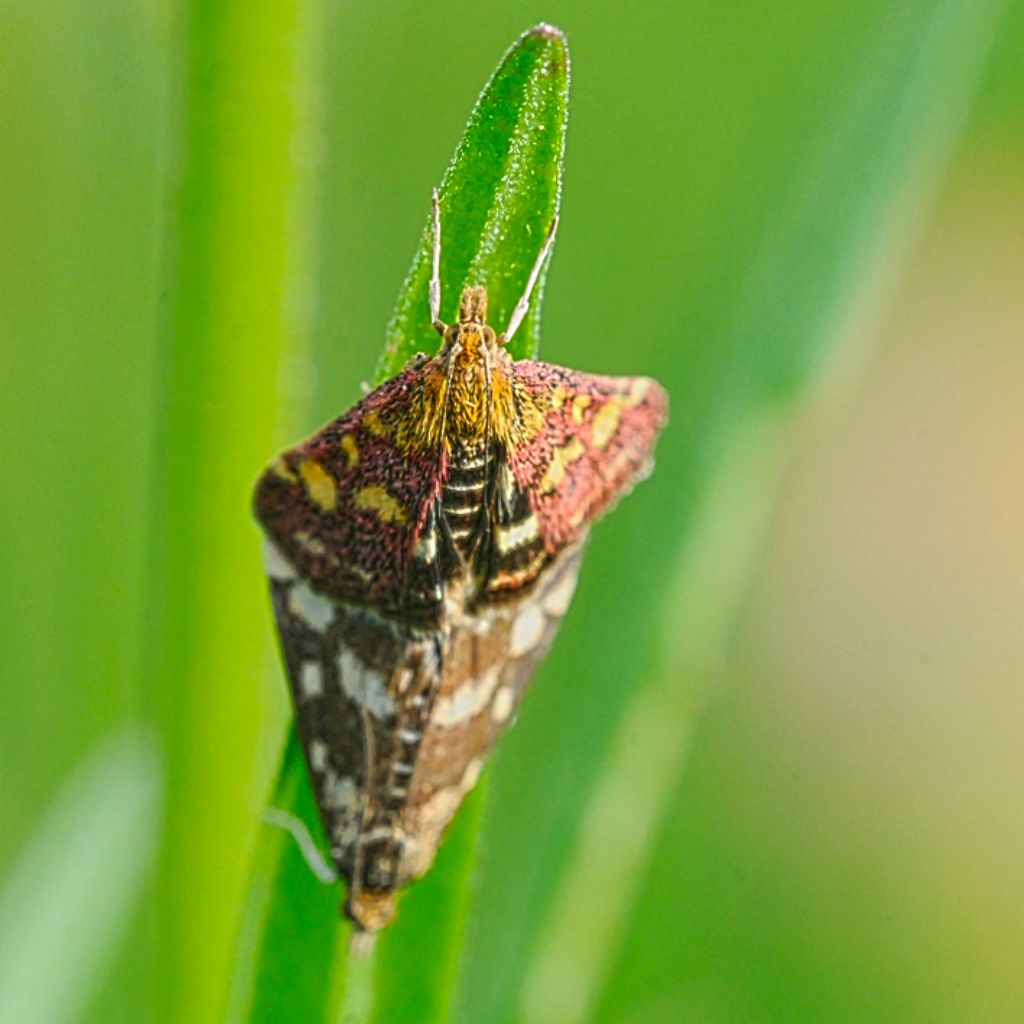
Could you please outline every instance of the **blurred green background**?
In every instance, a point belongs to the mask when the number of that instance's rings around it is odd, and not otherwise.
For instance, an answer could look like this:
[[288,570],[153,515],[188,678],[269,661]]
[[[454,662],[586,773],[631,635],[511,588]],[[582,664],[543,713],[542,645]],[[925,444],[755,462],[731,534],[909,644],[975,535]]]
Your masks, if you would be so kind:
[[542,357],[586,370],[657,375],[675,403],[655,474],[595,533],[578,595],[554,652],[491,772],[475,895],[453,1016],[464,1021],[1018,1021],[1024,1019],[1024,512],[1024,57],[1024,9],[993,3],[477,4],[205,3],[10,0],[0,11],[0,360],[5,498],[0,505],[0,1021],[221,1020],[241,899],[287,712],[248,504],[249,485],[274,452],[348,407],[371,372],[436,184],[482,85],[517,34],[543,18],[567,31],[573,64],[563,221],[546,289]]

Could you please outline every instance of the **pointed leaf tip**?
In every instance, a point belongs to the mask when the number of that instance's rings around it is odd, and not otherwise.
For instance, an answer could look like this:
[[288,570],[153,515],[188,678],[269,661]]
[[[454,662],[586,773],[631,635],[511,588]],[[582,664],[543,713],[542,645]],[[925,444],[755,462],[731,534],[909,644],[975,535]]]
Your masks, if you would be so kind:
[[[522,292],[542,242],[559,207],[568,105],[569,55],[564,33],[552,25],[541,24],[525,32],[509,49],[478,100],[439,189],[441,213],[441,319],[451,316],[463,287],[482,284],[488,291],[491,324],[503,330]],[[437,340],[428,315],[432,241],[430,214],[387,332],[385,349],[376,374],[378,383],[394,375],[416,352],[436,350]],[[537,355],[543,272],[534,292],[529,313],[511,348],[516,358]]]

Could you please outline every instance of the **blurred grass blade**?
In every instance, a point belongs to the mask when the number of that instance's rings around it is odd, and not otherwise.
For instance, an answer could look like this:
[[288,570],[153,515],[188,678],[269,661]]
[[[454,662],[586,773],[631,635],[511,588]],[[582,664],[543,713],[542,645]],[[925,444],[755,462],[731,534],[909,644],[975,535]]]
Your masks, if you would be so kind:
[[[776,449],[793,408],[839,341],[852,313],[877,306],[877,267],[891,265],[894,229],[912,226],[960,128],[991,38],[999,5],[942,2],[888,7],[852,84],[835,81],[832,116],[824,119],[804,161],[807,172],[773,194],[768,210],[736,210],[738,232],[745,214],[761,230],[761,256],[740,288],[743,299],[718,336],[702,339],[707,378],[677,382],[671,389],[677,417],[660,449],[662,465],[653,482],[664,492],[661,535],[674,537],[674,549],[646,555],[639,544],[619,556],[632,564],[606,565],[606,578],[614,580],[643,564],[651,581],[663,581],[666,559],[690,557],[675,596],[660,585],[630,596],[631,620],[665,623],[660,664],[635,666],[618,679],[621,694],[657,680],[656,689],[619,701],[616,730],[584,760],[573,763],[574,791],[560,800],[551,788],[552,820],[537,802],[505,808],[500,790],[483,832],[490,850],[516,849],[519,859],[514,866],[500,856],[488,859],[484,887],[471,931],[459,1020],[499,1022],[514,1019],[518,1007],[532,1023],[595,1020],[595,1004],[607,980],[637,893],[645,885],[646,846],[676,789],[691,728],[724,643],[729,615],[741,590],[746,567],[773,492]],[[573,729],[599,735],[610,705],[576,699]],[[710,544],[715,566],[694,553],[716,535],[731,538],[728,544]],[[688,437],[673,450],[669,439],[681,411]],[[657,785],[637,800],[622,796],[627,785]],[[528,827],[534,842],[526,852],[511,839]],[[573,883],[561,893],[556,890],[562,867],[573,872]],[[514,899],[506,891],[514,875],[523,882]],[[558,778],[557,751],[553,751],[548,774]],[[682,489],[700,500],[678,501]]]
[[[346,992],[348,924],[336,916],[340,893],[315,882],[289,839],[273,829],[262,830],[256,873],[239,942],[230,1020],[333,1019],[341,1003],[347,1020],[446,1021],[460,949],[475,853],[475,833],[483,798],[479,790],[466,801],[429,874],[402,898],[397,922],[380,936],[375,957],[372,994],[364,992],[366,965],[351,968],[354,991]],[[442,315],[451,318],[463,286],[484,283],[489,290],[491,323],[505,324],[519,296],[559,202],[568,100],[568,52],[563,34],[548,25],[526,32],[505,56],[477,104],[440,189],[442,226]],[[380,379],[393,375],[416,351],[436,351],[437,337],[429,322],[430,217],[410,272],[401,292],[378,372]],[[278,806],[298,814],[320,838],[308,780],[292,737],[277,794]],[[535,289],[531,310],[515,341],[521,355],[537,352],[543,279]],[[429,192],[424,190],[424,211],[429,210]],[[253,959],[253,972],[243,961]]]
[[279,366],[304,348],[312,277],[317,176],[314,167],[322,3],[291,0],[252,5],[235,0],[184,3],[175,42],[182,57],[167,226],[167,298],[151,523],[150,605],[143,677],[159,718],[167,759],[167,829],[153,911],[160,948],[154,1002],[168,1021],[208,1021],[222,1014],[246,863],[254,840],[253,752],[266,725],[266,706],[257,693],[270,662],[267,606],[257,530],[248,520],[253,481],[278,444]]
[[733,611],[755,561],[766,522],[765,513],[784,463],[780,412],[755,415],[735,430],[727,452],[722,453],[693,534],[694,542],[678,563],[675,585],[663,613],[667,660],[626,707],[589,801],[563,883],[551,905],[521,993],[523,1024],[587,1022],[620,942],[623,926],[645,877],[650,841],[676,792],[705,699],[719,679]]
[[25,1024],[62,1024],[83,1019],[92,998],[112,966],[151,869],[162,821],[161,774],[151,735],[133,729],[104,741],[64,784],[0,887],[0,1020]]

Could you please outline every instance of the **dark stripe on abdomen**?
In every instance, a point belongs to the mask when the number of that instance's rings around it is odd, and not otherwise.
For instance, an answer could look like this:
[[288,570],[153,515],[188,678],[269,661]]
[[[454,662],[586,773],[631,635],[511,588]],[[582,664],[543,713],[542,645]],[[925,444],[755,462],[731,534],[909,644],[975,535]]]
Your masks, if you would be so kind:
[[442,512],[459,553],[464,557],[468,557],[472,550],[487,494],[487,484],[493,469],[494,452],[487,454],[481,445],[470,449],[454,449],[449,462],[449,470],[442,489],[441,502]]

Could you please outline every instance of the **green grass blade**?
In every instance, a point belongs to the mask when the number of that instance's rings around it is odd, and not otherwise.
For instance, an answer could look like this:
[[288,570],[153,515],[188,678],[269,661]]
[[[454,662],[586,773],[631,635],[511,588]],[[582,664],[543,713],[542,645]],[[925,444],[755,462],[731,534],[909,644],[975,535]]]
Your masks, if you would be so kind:
[[389,1024],[393,1021],[445,1022],[449,1020],[472,895],[470,881],[479,853],[477,838],[486,798],[486,775],[465,801],[445,838],[436,862],[430,873],[410,890],[402,902],[402,924],[381,935],[377,969],[377,997],[373,1021],[377,1024]]
[[[261,1020],[284,1021],[291,1019],[295,1007],[322,1007],[325,988],[334,966],[337,925],[337,891],[321,883],[310,870],[294,840],[280,827],[267,823],[262,828],[256,858],[251,873],[235,954],[235,963],[227,1021]],[[316,835],[318,829],[316,813],[301,747],[293,730],[285,749],[279,778],[271,803],[273,807],[292,809]],[[282,889],[293,895],[290,899],[273,898]],[[321,927],[324,920],[335,927]],[[252,1015],[258,1007],[259,1017]]]
[[[373,963],[347,963],[349,925],[337,919],[338,890],[315,883],[289,839],[266,828],[260,837],[255,881],[248,902],[238,949],[230,1020],[333,1019],[341,1005],[347,1020],[443,1022],[448,1016],[470,896],[469,879],[475,863],[475,836],[484,797],[480,788],[466,801],[429,874],[402,898],[398,920],[379,939]],[[568,99],[568,52],[563,35],[547,25],[525,33],[508,52],[478,102],[440,188],[442,224],[442,316],[451,320],[461,289],[470,283],[488,286],[491,322],[504,325],[521,293],[559,201]],[[435,351],[439,341],[429,322],[430,218],[401,292],[378,372],[382,379],[394,374],[417,351]],[[297,742],[291,738],[277,793],[278,805],[299,815],[320,836],[307,777],[298,767]],[[538,347],[542,278],[534,293],[531,310],[514,342],[519,355],[534,354]]]

